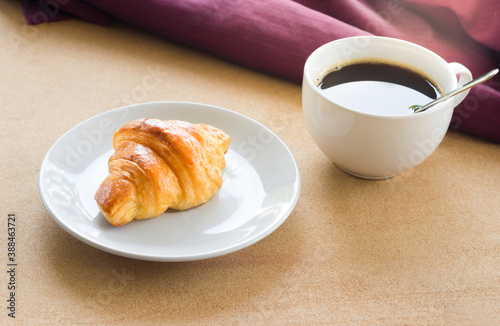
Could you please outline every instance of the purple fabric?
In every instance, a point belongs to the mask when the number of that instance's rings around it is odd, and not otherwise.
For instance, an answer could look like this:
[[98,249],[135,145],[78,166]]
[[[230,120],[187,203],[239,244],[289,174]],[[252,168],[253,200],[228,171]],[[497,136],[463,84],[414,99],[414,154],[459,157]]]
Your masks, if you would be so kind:
[[26,22],[31,25],[71,19],[77,17],[99,25],[108,26],[113,18],[112,16],[104,12],[99,9],[88,4],[83,1],[76,0],[23,0],[23,9]]
[[23,0],[22,4],[24,17],[28,25],[34,25],[51,22],[64,20],[73,19],[74,16],[66,12],[59,10],[52,9],[48,6],[47,6],[42,2],[27,0]]
[[[275,0],[134,0],[44,0],[58,4],[63,14],[63,1],[66,8],[71,2],[71,14],[99,24],[98,14],[103,12],[141,28],[176,42],[206,51],[228,60],[297,82],[301,81],[305,61],[310,53],[320,45],[339,38],[358,35],[380,35],[403,39],[422,45],[437,53],[449,62],[460,62],[469,68],[475,77],[500,66],[500,0],[474,0],[468,1],[442,0]],[[500,75],[485,84],[474,87],[464,102],[456,108],[450,128],[472,134],[500,144]],[[38,4],[41,0],[23,1]],[[84,13],[84,7],[95,10]]]

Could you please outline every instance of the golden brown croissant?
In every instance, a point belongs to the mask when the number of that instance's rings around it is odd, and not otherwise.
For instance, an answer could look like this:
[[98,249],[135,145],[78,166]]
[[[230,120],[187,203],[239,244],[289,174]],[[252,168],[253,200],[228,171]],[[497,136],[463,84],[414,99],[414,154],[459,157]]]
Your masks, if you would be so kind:
[[99,187],[95,195],[95,199],[104,217],[114,226],[119,226],[127,223],[134,219],[143,219],[155,217],[161,214],[168,208],[183,210],[202,204],[209,200],[222,186],[222,172],[225,166],[225,154],[229,147],[230,137],[222,131],[205,124],[196,124],[175,120],[140,119],[126,124],[115,132],[113,141],[114,153],[108,161],[109,174]]

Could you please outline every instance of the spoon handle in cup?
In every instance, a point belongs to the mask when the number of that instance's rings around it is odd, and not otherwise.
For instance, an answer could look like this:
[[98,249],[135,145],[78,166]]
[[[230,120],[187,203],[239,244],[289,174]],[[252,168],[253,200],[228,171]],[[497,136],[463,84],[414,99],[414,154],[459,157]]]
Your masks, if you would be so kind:
[[426,110],[430,107],[434,105],[442,102],[476,85],[484,82],[491,78],[498,73],[499,69],[495,69],[491,71],[475,79],[474,79],[458,88],[427,104],[416,109],[415,109],[414,113],[418,113]]

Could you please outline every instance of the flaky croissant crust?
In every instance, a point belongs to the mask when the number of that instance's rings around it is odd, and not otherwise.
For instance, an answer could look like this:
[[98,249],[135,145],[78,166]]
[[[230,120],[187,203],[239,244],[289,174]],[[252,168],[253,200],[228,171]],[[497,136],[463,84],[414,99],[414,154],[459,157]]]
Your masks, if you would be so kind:
[[139,119],[126,124],[115,132],[113,142],[114,152],[108,162],[109,174],[99,187],[95,195],[95,199],[104,217],[114,226],[124,225],[134,219],[144,219],[158,216],[169,208],[182,210],[202,204],[209,200],[222,186],[222,173],[225,166],[225,154],[229,147],[230,137],[221,130],[206,124],[194,124],[177,120]]

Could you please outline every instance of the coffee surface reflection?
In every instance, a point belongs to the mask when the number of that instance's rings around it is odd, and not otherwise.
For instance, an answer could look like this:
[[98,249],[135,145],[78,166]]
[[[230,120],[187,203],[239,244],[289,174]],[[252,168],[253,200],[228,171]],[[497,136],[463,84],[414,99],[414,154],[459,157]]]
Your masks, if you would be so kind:
[[409,107],[415,105],[423,105],[437,98],[441,93],[437,84],[428,77],[412,68],[390,62],[385,62],[373,60],[341,63],[335,65],[320,75],[317,79],[319,90],[327,97],[338,104],[353,110],[378,115],[395,116],[415,114]]

